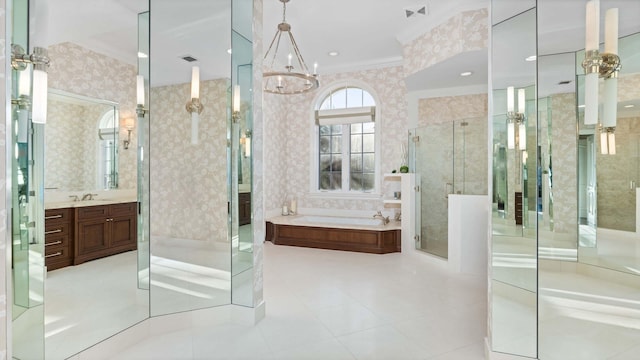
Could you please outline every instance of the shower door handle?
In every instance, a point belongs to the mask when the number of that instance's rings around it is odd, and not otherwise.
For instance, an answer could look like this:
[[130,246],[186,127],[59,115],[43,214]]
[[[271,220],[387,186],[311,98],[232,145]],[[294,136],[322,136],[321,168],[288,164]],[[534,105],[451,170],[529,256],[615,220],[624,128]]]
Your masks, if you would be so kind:
[[[453,184],[451,183],[445,183],[445,188],[444,190],[445,194],[445,198],[448,199],[448,195],[452,193],[453,191]],[[449,188],[451,185],[451,191],[450,193]]]

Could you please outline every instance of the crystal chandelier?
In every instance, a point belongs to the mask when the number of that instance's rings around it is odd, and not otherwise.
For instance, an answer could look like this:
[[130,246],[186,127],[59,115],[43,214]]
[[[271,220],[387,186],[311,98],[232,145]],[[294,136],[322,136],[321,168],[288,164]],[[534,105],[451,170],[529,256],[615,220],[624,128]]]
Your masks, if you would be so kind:
[[[286,3],[291,0],[279,0],[283,5],[283,19],[282,23],[278,24],[278,28],[264,57],[265,63],[268,70],[263,73],[264,81],[264,91],[269,93],[280,94],[298,94],[307,92],[318,88],[319,84],[317,77],[317,64],[314,64],[314,69],[313,74],[310,72],[299,50],[295,40],[291,32],[291,25],[286,22]],[[284,61],[278,62],[278,50],[282,51],[285,46],[281,46],[281,41],[284,33],[284,39],[283,43],[288,43],[289,52],[287,57],[286,66],[284,66]],[[277,71],[275,66],[284,68],[284,71]]]

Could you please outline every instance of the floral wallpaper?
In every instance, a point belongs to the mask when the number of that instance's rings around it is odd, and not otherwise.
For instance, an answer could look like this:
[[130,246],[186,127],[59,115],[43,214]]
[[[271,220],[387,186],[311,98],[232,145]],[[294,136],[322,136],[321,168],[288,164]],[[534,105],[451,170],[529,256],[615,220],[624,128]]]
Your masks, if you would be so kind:
[[228,242],[227,230],[227,101],[229,82],[224,80],[201,81],[200,95],[204,109],[200,116],[198,127],[199,131],[199,141],[195,145],[191,143],[191,116],[185,109],[185,103],[189,96],[190,83],[151,88],[150,100],[153,111],[150,115],[150,147],[149,152],[151,168],[150,177],[151,216],[150,221],[151,236],[158,236],[180,239],[198,240],[209,244]]
[[[117,102],[119,106],[120,122],[120,140],[126,138],[125,119],[130,118],[135,118],[135,91],[136,86],[135,79],[137,72],[135,66],[92,51],[72,43],[61,43],[49,47],[49,56],[51,60],[48,80],[50,88],[61,90],[75,94]],[[119,189],[135,189],[137,180],[137,162],[136,151],[131,150],[137,148],[137,131],[133,130],[132,135],[132,142],[129,150],[124,150],[122,141],[118,141],[119,171]]]
[[403,46],[406,74],[410,75],[458,54],[465,52],[486,49],[488,45],[488,9],[482,9],[463,12],[451,18],[442,24],[407,44]]
[[[280,207],[285,196],[296,197],[298,202],[298,208],[308,208],[358,210],[374,213],[383,206],[381,199],[360,200],[332,198],[328,196],[310,196],[311,145],[315,142],[310,132],[314,123],[312,113],[318,96],[327,90],[336,87],[343,87],[349,84],[362,85],[373,94],[377,102],[376,126],[381,126],[381,147],[379,176],[399,167],[401,148],[400,143],[407,143],[408,119],[403,67],[390,67],[385,68],[345,73],[324,75],[320,77],[321,88],[311,93],[288,96],[265,94],[266,151],[269,162],[269,170],[276,174],[268,178],[269,184],[274,186],[265,189],[265,202],[271,207],[267,210],[275,210],[272,206]],[[391,185],[382,183],[382,193]]]

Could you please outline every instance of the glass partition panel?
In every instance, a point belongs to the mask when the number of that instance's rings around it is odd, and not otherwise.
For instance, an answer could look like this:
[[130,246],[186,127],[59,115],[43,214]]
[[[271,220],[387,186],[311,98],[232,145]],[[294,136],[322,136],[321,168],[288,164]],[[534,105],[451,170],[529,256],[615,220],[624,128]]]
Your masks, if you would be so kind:
[[[493,25],[492,34],[492,81],[493,117],[492,146],[493,190],[491,259],[492,263],[491,304],[492,351],[536,358],[537,353],[537,219],[539,191],[537,179],[539,173],[537,144],[536,81],[536,67],[534,62],[526,62],[526,58],[536,54],[536,9],[531,9]],[[502,2],[492,4],[499,7]]]
[[[7,174],[11,176],[10,216],[11,230],[7,235],[11,253],[11,270],[12,298],[9,302],[12,324],[12,341],[13,357],[17,359],[36,359],[44,357],[44,279],[45,275],[44,258],[45,253],[44,244],[43,181],[44,125],[32,123],[31,80],[34,67],[30,64],[23,68],[11,69],[11,125],[8,129],[6,142],[8,153]],[[20,47],[27,53],[31,53],[33,45],[28,42],[29,26],[29,6],[27,0],[15,0],[13,4],[11,45]],[[26,83],[26,87],[19,85]]]
[[420,200],[421,208],[419,212],[421,216],[416,220],[420,227],[420,239],[416,243],[416,249],[444,258],[448,258],[448,195],[454,191],[453,180],[454,172],[453,165],[454,123],[443,123],[430,125],[412,130],[411,137],[415,139],[412,143],[413,164],[416,174],[420,174]]
[[[151,312],[152,316],[229,304],[231,300],[231,235],[229,219],[230,188],[234,186],[228,166],[231,115],[230,102],[233,87],[231,83],[231,57],[228,52],[231,47],[231,1],[225,0],[179,2],[172,0],[151,1],[150,16],[150,104],[149,108],[150,146],[148,156],[152,165],[150,175],[150,218],[151,260],[150,267]],[[192,76],[196,65],[200,76]]]
[[487,191],[487,182],[486,178],[487,158],[486,154],[476,150],[485,148],[487,143],[487,122],[486,118],[468,118],[470,119],[455,120],[453,126],[454,137],[453,162],[454,169],[453,182],[453,193],[457,194],[474,195],[486,195]]
[[[579,193],[580,205],[580,237],[579,258],[581,262],[634,274],[640,274],[640,242],[638,241],[637,184],[640,178],[640,109],[640,99],[636,90],[640,81],[640,67],[637,62],[640,57],[640,33],[620,38],[618,52],[622,64],[617,81],[617,118],[609,135],[605,136],[602,127],[589,126],[580,121],[579,179],[581,184]],[[579,92],[581,101],[584,95],[584,71],[576,64],[576,72],[579,82]],[[584,51],[577,52],[576,63],[581,62],[584,57]],[[604,92],[600,90],[600,102],[607,102]],[[601,84],[607,80],[601,79]]]

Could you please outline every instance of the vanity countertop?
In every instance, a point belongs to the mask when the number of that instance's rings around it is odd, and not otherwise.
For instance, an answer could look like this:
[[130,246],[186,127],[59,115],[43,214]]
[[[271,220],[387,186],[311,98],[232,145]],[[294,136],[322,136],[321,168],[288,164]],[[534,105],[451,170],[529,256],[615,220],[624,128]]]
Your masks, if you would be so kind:
[[93,206],[107,205],[120,203],[124,203],[137,202],[137,198],[114,198],[112,199],[98,199],[79,201],[73,201],[53,202],[45,203],[45,210],[53,209],[70,208]]

